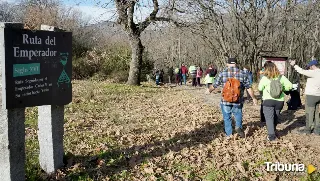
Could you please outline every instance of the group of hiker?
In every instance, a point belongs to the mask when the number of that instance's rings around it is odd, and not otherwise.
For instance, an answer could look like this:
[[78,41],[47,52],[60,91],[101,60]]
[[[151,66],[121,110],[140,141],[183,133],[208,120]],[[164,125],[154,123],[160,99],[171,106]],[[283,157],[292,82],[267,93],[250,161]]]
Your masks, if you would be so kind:
[[[219,86],[223,86],[221,102],[220,104],[224,121],[224,127],[227,139],[229,139],[232,134],[232,115],[234,116],[236,124],[235,125],[235,130],[241,138],[245,137],[242,125],[242,110],[244,102],[243,96],[245,89],[253,100],[254,105],[257,105],[257,100],[252,89],[252,78],[247,71],[249,69],[240,70],[237,66],[237,60],[234,58],[229,58],[227,62],[227,67],[216,76],[214,83],[210,88],[209,92],[214,91]],[[290,93],[291,97],[290,102],[295,102],[296,107],[301,107],[300,93],[296,90],[299,85],[298,81],[293,83],[280,73],[276,65],[272,61],[267,61],[260,72],[260,79],[258,89],[262,97],[261,110],[261,121],[266,123],[268,135],[267,136],[267,140],[272,141],[276,140],[279,136],[277,133],[277,126],[280,122],[279,118],[280,113],[284,106],[285,95]],[[307,76],[307,82],[305,90],[306,100],[306,127],[299,132],[309,134],[313,133],[319,135],[320,135],[320,119],[319,114],[320,92],[320,81],[316,78],[320,76],[319,64],[317,60],[312,60],[308,65],[306,71],[294,63],[296,61],[290,61],[290,63],[298,73]]]
[[214,81],[214,78],[217,72],[217,70],[212,66],[214,65],[209,65],[205,72],[199,65],[191,65],[188,69],[184,63],[181,66],[174,69],[175,80],[175,84],[178,86],[185,85],[187,84],[187,79],[190,75],[190,77],[192,81],[192,86],[197,87],[202,87],[201,79],[204,77],[205,84],[207,85],[207,89]]
[[[175,82],[177,86],[188,84],[186,79],[190,76],[192,80],[192,86],[201,86],[201,79],[204,75],[204,81],[206,85],[208,95],[218,87],[222,87],[222,96],[220,104],[223,116],[226,138],[229,139],[232,134],[232,114],[236,122],[235,130],[240,137],[245,137],[242,124],[243,119],[242,110],[244,102],[244,92],[247,92],[247,98],[251,98],[254,105],[257,105],[257,99],[254,94],[252,86],[253,82],[253,76],[249,66],[244,66],[242,70],[237,67],[237,58],[228,58],[227,63],[227,67],[218,73],[216,68],[210,64],[204,73],[200,66],[192,65],[188,68],[183,64],[179,67],[174,69],[172,68],[169,69],[169,83],[175,74]],[[261,122],[265,122],[268,134],[266,139],[270,141],[276,140],[279,136],[277,133],[277,126],[280,122],[279,118],[280,113],[284,106],[285,95],[290,95],[290,100],[287,102],[289,110],[295,110],[302,106],[300,97],[300,93],[298,90],[300,86],[299,77],[294,80],[290,81],[286,76],[282,75],[276,65],[272,61],[267,61],[263,66],[260,72],[260,80],[258,86],[258,90],[262,98],[260,112],[261,118]],[[316,79],[320,76],[320,72],[319,65],[317,60],[313,60],[309,62],[306,71],[294,63],[296,61],[290,61],[290,63],[297,72],[302,75],[307,76],[307,81],[305,89],[306,101],[305,107],[306,115],[306,127],[299,132],[310,134],[312,133],[320,135],[320,119],[319,114],[320,92],[320,81]],[[156,83],[163,81],[163,69],[156,74]]]

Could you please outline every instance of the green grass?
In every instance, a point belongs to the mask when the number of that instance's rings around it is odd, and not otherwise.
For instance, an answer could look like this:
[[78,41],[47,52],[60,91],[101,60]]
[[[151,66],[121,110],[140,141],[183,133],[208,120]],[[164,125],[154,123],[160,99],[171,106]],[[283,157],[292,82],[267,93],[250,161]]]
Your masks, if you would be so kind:
[[39,150],[39,146],[37,141],[29,139],[26,139],[26,171],[26,180],[30,181],[41,180],[42,176],[43,176],[40,166],[38,156]]
[[314,172],[316,173],[313,173],[302,178],[301,177],[301,181],[320,181],[320,173]]
[[38,111],[37,107],[30,107],[32,108],[27,107],[25,113],[26,111],[26,116],[25,127],[37,128],[38,122],[37,123],[38,117]]
[[[92,134],[91,127],[88,123],[88,118],[95,120],[101,119],[97,113],[103,113],[110,108],[115,107],[114,102],[125,101],[128,97],[143,96],[147,98],[156,93],[158,89],[150,86],[130,86],[123,84],[114,84],[99,82],[80,81],[75,83],[74,89],[73,102],[65,107],[65,127],[68,131],[65,133],[64,142],[65,152],[69,152],[76,145],[80,142],[85,141],[87,145],[94,148],[99,146],[99,143],[103,143],[109,146],[107,151],[93,151],[91,154],[105,160],[106,167],[110,170],[125,166],[127,157],[132,153],[125,154],[116,150],[122,150],[117,144],[118,140],[112,136],[96,134]],[[39,159],[39,147],[37,137],[38,136],[33,134],[26,138],[26,180],[45,180],[49,178],[40,168]],[[67,171],[67,180],[92,180],[97,177],[93,174],[98,174],[95,163],[90,163],[90,164],[78,169]],[[37,122],[38,116],[37,107],[35,107],[26,109],[26,128],[37,129]],[[116,112],[108,112],[108,122],[115,125],[120,125],[125,124],[124,120],[121,117],[122,115]],[[110,171],[110,180],[119,180],[131,177],[129,170],[124,170],[116,174],[112,174]],[[82,162],[89,158],[84,155]],[[143,157],[148,157],[147,152]],[[79,121],[82,118],[84,122]],[[77,157],[77,155],[72,156]]]

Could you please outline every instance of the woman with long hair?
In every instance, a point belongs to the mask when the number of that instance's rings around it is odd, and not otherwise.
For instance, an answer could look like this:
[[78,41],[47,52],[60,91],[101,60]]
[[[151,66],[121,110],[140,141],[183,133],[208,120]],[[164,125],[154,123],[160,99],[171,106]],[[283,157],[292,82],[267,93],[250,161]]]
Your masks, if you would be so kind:
[[276,127],[279,122],[279,116],[284,104],[285,95],[284,91],[288,91],[292,89],[292,83],[283,75],[281,75],[277,67],[274,63],[270,62],[264,65],[264,75],[261,79],[259,83],[258,89],[263,92],[262,101],[263,99],[263,113],[265,117],[267,127],[268,135],[267,139],[270,141],[276,140]]
[[[263,100],[261,101],[260,112],[260,119],[261,117],[260,121],[263,123],[267,122],[265,121],[265,117],[263,113]],[[260,80],[259,78],[260,81],[264,75],[265,65],[266,67],[269,63],[273,63],[270,61],[266,61],[263,66],[259,73]],[[261,98],[262,100],[263,95],[263,91],[259,91]]]

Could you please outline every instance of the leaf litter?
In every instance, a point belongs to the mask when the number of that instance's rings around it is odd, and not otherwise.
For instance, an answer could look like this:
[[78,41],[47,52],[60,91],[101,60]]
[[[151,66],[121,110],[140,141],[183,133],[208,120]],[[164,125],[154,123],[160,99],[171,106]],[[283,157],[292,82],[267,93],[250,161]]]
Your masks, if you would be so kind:
[[[259,116],[259,110],[250,104],[245,104],[243,122],[246,135],[245,139],[239,138],[235,133],[229,141],[225,139],[221,112],[219,106],[219,95],[215,94],[205,95],[205,89],[173,88],[160,88],[146,84],[140,87],[134,87],[104,82],[74,81],[74,101],[66,107],[64,144],[67,161],[65,167],[59,170],[53,180],[73,180],[75,176],[87,175],[92,180],[205,180],[239,180],[243,179],[258,180],[298,180],[306,177],[306,174],[286,174],[266,171],[265,161],[275,162],[312,164],[319,168],[320,152],[319,145],[320,137],[312,135],[302,135],[294,133],[293,122],[303,121],[304,109],[293,112],[283,111],[281,123],[278,131],[282,134],[279,140],[272,142],[266,142],[266,128],[261,126]],[[26,128],[27,138],[36,141],[37,128],[31,126]]]

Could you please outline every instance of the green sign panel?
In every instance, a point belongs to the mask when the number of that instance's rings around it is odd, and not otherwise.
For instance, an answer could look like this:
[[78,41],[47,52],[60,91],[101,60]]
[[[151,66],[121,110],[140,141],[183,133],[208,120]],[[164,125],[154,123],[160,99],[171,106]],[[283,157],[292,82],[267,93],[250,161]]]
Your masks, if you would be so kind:
[[13,67],[13,77],[26,76],[31,75],[35,75],[40,74],[40,63],[32,63],[30,64],[14,64]]

